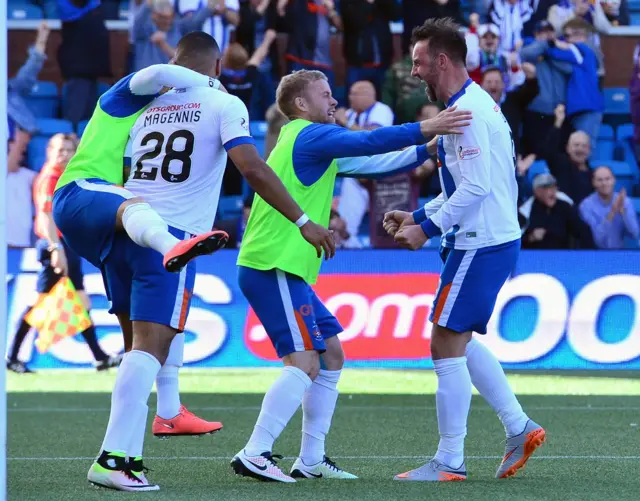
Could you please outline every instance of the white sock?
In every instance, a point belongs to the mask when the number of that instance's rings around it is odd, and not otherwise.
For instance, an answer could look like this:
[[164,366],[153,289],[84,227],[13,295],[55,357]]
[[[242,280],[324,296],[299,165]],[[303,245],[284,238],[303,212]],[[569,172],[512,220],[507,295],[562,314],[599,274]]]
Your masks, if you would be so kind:
[[458,357],[438,360],[434,360],[435,371],[438,379],[438,388],[436,394],[436,404],[440,439],[438,449],[435,458],[447,465],[454,468],[461,466],[464,460],[464,441],[467,431],[467,420],[471,402],[472,390],[471,380],[466,363],[466,357]]
[[489,349],[477,340],[472,338],[466,348],[467,365],[471,378],[472,383],[487,402],[495,411],[503,424],[508,437],[520,434],[524,429],[529,418],[524,412],[509,384],[505,374],[499,362]]
[[110,417],[102,447],[102,450],[126,454],[134,440],[135,433],[139,433],[139,426],[131,426],[132,422],[139,423],[138,418],[141,407],[146,405],[153,386],[153,382],[160,368],[160,364],[156,358],[150,354],[139,350],[133,350],[125,355],[118,370],[112,396]]
[[179,372],[179,368],[175,366],[168,366],[165,364],[158,373],[156,379],[157,401],[157,415],[164,419],[170,419],[178,415],[181,404],[179,390],[179,382],[178,378]]
[[300,406],[305,393],[312,384],[311,379],[301,370],[292,366],[285,366],[279,377],[270,388],[265,395],[260,413],[252,434],[245,448],[246,455],[257,456],[266,451],[272,451],[273,444],[297,410]]
[[157,405],[157,415],[164,419],[170,419],[178,415],[181,403],[179,389],[179,369],[183,364],[184,345],[185,337],[183,333],[175,335],[172,341],[166,361],[156,377]]
[[168,231],[168,226],[158,213],[147,203],[143,202],[130,205],[125,208],[122,217],[123,226],[130,238],[137,244],[143,247],[151,248],[164,255],[180,241]]
[[341,374],[340,370],[334,371],[320,370],[318,375],[304,395],[302,404],[303,412],[302,439],[300,457],[306,465],[313,465],[322,461],[325,455],[325,438],[330,428],[338,397],[337,384]]
[[144,441],[147,423],[148,412],[149,408],[146,404],[139,414],[136,427],[129,449],[127,453],[130,458],[134,459],[143,455],[143,451]]

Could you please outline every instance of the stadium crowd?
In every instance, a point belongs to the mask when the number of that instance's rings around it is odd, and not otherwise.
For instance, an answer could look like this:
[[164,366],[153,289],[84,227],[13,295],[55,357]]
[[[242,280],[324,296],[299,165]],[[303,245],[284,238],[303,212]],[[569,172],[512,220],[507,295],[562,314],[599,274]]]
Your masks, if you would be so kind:
[[[336,114],[337,125],[354,130],[365,130],[429,118],[444,107],[444,103],[429,103],[421,83],[412,74],[410,31],[429,17],[452,17],[466,27],[468,72],[501,107],[513,130],[515,167],[520,190],[520,215],[523,248],[546,249],[639,248],[640,176],[640,43],[635,51],[627,107],[614,123],[608,120],[608,98],[601,82],[607,68],[600,47],[600,35],[631,21],[628,0],[367,0],[34,0],[9,0],[9,14],[27,5],[29,14],[38,9],[43,18],[62,20],[62,42],[56,57],[65,83],[60,100],[54,83],[37,81],[44,62],[50,27],[43,20],[20,72],[10,76],[8,92],[9,140],[7,195],[9,201],[8,244],[14,248],[34,245],[32,183],[44,163],[48,139],[57,133],[81,135],[105,84],[123,75],[112,75],[107,19],[118,19],[125,8],[129,26],[129,72],[171,60],[181,35],[199,29],[214,35],[224,53],[221,83],[249,107],[252,132],[266,158],[286,120],[273,104],[278,80],[284,73],[300,69],[318,69],[327,74],[341,106]],[[330,224],[342,248],[390,248],[395,243],[382,229],[382,217],[389,208],[412,210],[440,193],[437,164],[434,157],[413,172],[378,181],[345,179],[337,185]],[[225,175],[217,226],[231,234],[229,245],[239,247],[251,206],[251,193],[236,169],[230,164]],[[347,64],[344,89],[336,87],[330,39],[342,35],[343,56]],[[394,61],[393,37],[390,22],[403,21],[402,58]],[[278,38],[287,39],[284,60],[278,56]],[[436,238],[426,245],[437,247]]]

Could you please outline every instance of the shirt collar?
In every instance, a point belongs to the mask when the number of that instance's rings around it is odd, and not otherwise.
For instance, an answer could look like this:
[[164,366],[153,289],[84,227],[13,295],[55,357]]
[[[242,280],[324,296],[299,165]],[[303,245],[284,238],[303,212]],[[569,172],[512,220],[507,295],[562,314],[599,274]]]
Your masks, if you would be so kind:
[[447,107],[450,107],[454,105],[457,100],[465,94],[466,90],[473,82],[472,78],[468,78],[468,79],[464,84],[460,90],[452,96],[451,97],[447,103]]

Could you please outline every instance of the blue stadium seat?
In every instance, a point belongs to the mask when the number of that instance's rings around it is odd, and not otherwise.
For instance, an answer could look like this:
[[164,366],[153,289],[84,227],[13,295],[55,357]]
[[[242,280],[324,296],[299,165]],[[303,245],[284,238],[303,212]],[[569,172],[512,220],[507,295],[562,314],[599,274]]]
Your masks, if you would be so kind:
[[42,81],[38,81],[32,89],[30,94],[25,99],[27,105],[37,118],[53,118],[57,117],[59,108],[59,99],[57,86],[54,82]]
[[627,249],[636,249],[640,248],[640,241],[631,237],[627,235],[624,238],[624,248]]
[[28,145],[27,152],[28,160],[27,164],[29,168],[35,171],[40,171],[46,158],[46,149],[49,138],[42,136],[35,136],[30,141]]
[[618,127],[616,133],[617,131],[617,141],[623,141],[634,137],[634,126],[630,123],[626,123],[628,124],[623,124]]
[[255,137],[254,135],[255,144],[259,154],[262,158],[264,158],[265,146],[265,139],[261,137]]
[[614,148],[615,146],[613,140],[609,140],[599,139],[593,149],[592,154],[592,160],[596,161],[601,160],[614,160]]
[[7,7],[8,12],[7,13],[9,20],[35,20],[43,18],[43,11],[37,6],[27,2],[11,2]]
[[633,203],[635,210],[635,211],[640,217],[640,198],[633,198],[631,197],[629,198],[632,203]]
[[267,133],[267,123],[263,121],[250,121],[250,132],[252,136],[256,139],[261,138],[265,138]]
[[604,88],[605,106],[605,114],[630,114],[630,96],[628,88]]
[[621,153],[621,161],[629,165],[631,171],[635,180],[640,180],[640,173],[638,169],[638,165],[635,153],[632,149],[630,141],[624,141],[618,144],[618,149]]
[[[635,178],[635,173],[627,162],[624,162],[612,160],[605,160],[598,163],[602,166],[608,166],[612,171],[616,177],[629,178]],[[594,164],[593,167],[597,167]]]
[[108,91],[111,86],[108,84],[104,82],[98,82],[97,91],[97,98],[101,97],[104,93]]
[[40,136],[50,137],[58,133],[72,133],[74,132],[72,123],[66,120],[54,119],[38,119],[37,123],[39,131],[38,134]]
[[243,205],[243,201],[242,197],[238,196],[221,196],[220,199],[218,209],[219,216],[221,220],[227,220],[236,218],[242,216]]
[[612,126],[608,124],[601,124],[598,135],[598,139],[613,140],[615,139],[614,130]]
[[79,121],[77,128],[77,133],[80,138],[83,134],[85,129],[88,124],[88,120],[84,120],[80,122]]
[[630,15],[630,19],[631,23],[629,23],[633,26],[637,26],[640,25],[640,12],[631,12]]

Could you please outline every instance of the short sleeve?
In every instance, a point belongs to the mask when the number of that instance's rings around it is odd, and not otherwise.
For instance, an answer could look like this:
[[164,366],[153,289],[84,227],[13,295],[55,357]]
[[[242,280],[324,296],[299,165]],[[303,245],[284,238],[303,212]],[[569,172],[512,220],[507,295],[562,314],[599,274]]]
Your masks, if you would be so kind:
[[374,107],[371,112],[370,116],[368,118],[368,125],[376,125],[384,127],[393,125],[394,120],[394,116],[393,112],[390,107],[382,103],[378,102]]
[[243,102],[238,97],[231,97],[222,110],[220,118],[220,129],[222,142],[227,152],[232,148],[241,144],[255,144],[250,134],[248,111]]

